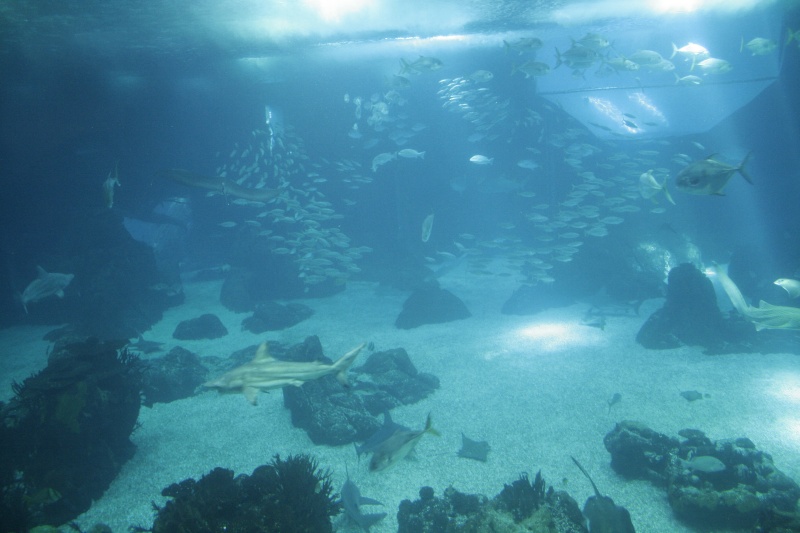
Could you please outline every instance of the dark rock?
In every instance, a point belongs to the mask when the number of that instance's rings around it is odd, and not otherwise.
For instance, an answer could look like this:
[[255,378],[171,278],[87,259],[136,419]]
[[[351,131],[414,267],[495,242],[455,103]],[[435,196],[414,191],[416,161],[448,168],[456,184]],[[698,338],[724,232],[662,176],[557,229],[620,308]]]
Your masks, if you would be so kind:
[[192,396],[197,388],[204,382],[208,371],[201,363],[197,355],[180,347],[176,347],[163,357],[150,359],[142,363],[144,368],[142,377],[143,381],[142,386],[143,404],[149,408],[155,403],[168,403],[172,401]]
[[[316,444],[338,445],[366,440],[383,426],[376,416],[398,405],[415,402],[425,397],[438,387],[438,379],[429,374],[419,373],[410,361],[404,350],[400,349],[372,355],[365,365],[375,373],[367,373],[362,369],[351,370],[351,389],[346,389],[331,375],[305,383],[300,387],[283,387],[284,405],[291,410],[293,424],[307,431],[310,439]],[[276,358],[294,361],[332,361],[323,356],[319,340],[315,335],[287,349],[270,345],[270,351]],[[354,380],[354,375],[370,377],[370,381]]]
[[[3,444],[3,452],[0,456],[0,480],[4,489],[0,492],[0,524],[4,524],[2,531],[26,531],[36,525],[66,523],[88,510],[93,500],[99,499],[126,461],[134,455],[135,447],[129,438],[135,426],[140,406],[140,365],[136,358],[123,349],[123,342],[100,342],[90,339],[78,342],[63,340],[55,345],[46,368],[25,380],[22,385],[14,384],[15,397],[7,404],[0,406],[0,440]],[[5,525],[14,523],[14,528],[5,529]]]
[[152,528],[153,533],[183,533],[227,531],[238,532],[301,532],[328,533],[333,531],[331,520],[340,510],[334,491],[329,472],[319,469],[315,460],[306,455],[290,456],[285,461],[276,456],[270,464],[257,467],[250,476],[243,474],[234,477],[234,471],[216,468],[199,480],[188,479],[163,489],[162,494],[171,498],[158,512]]
[[205,314],[196,318],[183,321],[178,324],[172,336],[177,339],[185,340],[215,339],[227,335],[228,331],[217,316],[212,314]]
[[363,366],[353,369],[354,372],[365,374],[369,377],[369,382],[359,381],[356,391],[371,398],[365,398],[364,403],[373,415],[379,414],[396,406],[416,403],[426,397],[439,387],[439,381],[437,377],[431,374],[418,372],[404,349],[400,348],[371,354]]
[[79,335],[109,339],[131,338],[148,329],[162,318],[163,310],[183,299],[179,279],[171,279],[158,269],[153,250],[145,244],[134,240],[125,228],[122,216],[114,210],[104,210],[89,216],[75,219],[72,225],[64,228],[63,237],[56,246],[54,256],[36,258],[36,263],[23,269],[33,274],[37,262],[48,271],[74,274],[73,282],[65,289],[65,298],[50,298],[28,307],[30,314],[25,317],[27,322],[54,324],[70,323]]
[[616,424],[613,430],[604,437],[604,445],[611,455],[611,466],[616,472],[629,478],[646,479],[658,485],[664,485],[667,481],[667,470],[670,459],[670,455],[678,446],[678,441],[658,433],[638,422],[627,420]]
[[313,313],[312,309],[302,304],[292,303],[285,305],[270,301],[256,304],[254,314],[243,321],[243,327],[252,332],[258,334],[268,331],[274,331],[284,329],[295,325],[310,317]]
[[547,309],[557,307],[562,307],[571,305],[575,302],[574,298],[563,291],[558,289],[554,284],[545,284],[541,285],[523,285],[519,287],[503,305],[500,313],[512,315],[532,315]]
[[430,284],[415,290],[404,303],[403,308],[395,322],[396,327],[403,329],[411,329],[426,324],[438,324],[467,318],[472,315],[461,300],[449,291]]
[[[360,395],[354,394],[339,383],[334,376],[330,375],[308,382],[299,387],[283,387],[284,405],[291,411],[292,423],[297,427],[304,429],[315,444],[340,445],[366,439],[381,427],[380,422],[369,413],[364,406]],[[315,335],[307,338],[303,343],[295,345],[286,350],[277,347],[272,353],[276,358],[293,361],[323,361],[331,364],[331,360],[323,356],[322,347],[319,340]]]
[[709,347],[719,345],[725,338],[725,327],[723,318],[716,304],[716,298],[712,284],[704,275],[691,264],[686,263],[670,270],[665,305],[648,319],[637,334],[636,340],[646,348],[655,349],[663,349],[674,348],[683,344]]
[[239,313],[253,311],[258,300],[260,299],[258,294],[251,289],[254,282],[254,275],[248,270],[241,268],[232,268],[228,273],[221,287],[220,302],[229,310]]

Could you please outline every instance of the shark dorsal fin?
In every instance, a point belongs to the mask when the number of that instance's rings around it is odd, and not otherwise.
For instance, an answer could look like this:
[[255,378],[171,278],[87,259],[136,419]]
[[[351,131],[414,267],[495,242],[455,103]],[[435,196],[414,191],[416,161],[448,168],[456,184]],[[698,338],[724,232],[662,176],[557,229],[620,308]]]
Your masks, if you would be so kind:
[[39,278],[43,278],[47,276],[48,274],[48,272],[44,270],[41,266],[37,266],[36,268],[37,270],[37,274]]
[[764,309],[770,309],[778,307],[780,307],[773,304],[771,304],[763,300],[760,300],[759,304],[759,308]]
[[269,353],[267,342],[263,342],[258,348],[256,352],[255,356],[253,360],[255,362],[263,362],[275,360]]

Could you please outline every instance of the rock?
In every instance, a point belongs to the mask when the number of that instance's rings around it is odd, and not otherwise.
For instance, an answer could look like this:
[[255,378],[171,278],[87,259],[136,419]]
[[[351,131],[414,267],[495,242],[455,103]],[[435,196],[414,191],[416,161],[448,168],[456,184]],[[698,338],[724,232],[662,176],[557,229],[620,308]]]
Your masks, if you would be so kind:
[[[381,427],[380,422],[371,415],[364,406],[360,395],[354,394],[339,383],[332,374],[322,378],[308,382],[299,387],[283,387],[284,404],[291,412],[292,422],[295,426],[304,429],[314,444],[340,445],[366,439]],[[277,347],[274,351],[271,345],[270,350],[275,358],[294,361],[318,361],[333,362],[323,356],[321,344],[316,336],[306,338],[304,343],[293,346],[286,350]]]
[[670,455],[678,446],[678,441],[658,433],[638,422],[627,420],[616,424],[613,430],[604,437],[604,445],[611,455],[611,466],[617,473],[630,478],[649,480],[658,485],[665,485],[667,481],[667,470],[670,459]]
[[503,305],[501,309],[501,313],[511,315],[530,315],[535,314],[549,308],[558,307],[562,307],[571,305],[576,302],[572,297],[552,284],[546,285],[523,285],[519,287]]
[[[363,367],[351,369],[351,389],[345,389],[332,374],[306,383],[299,387],[283,387],[284,405],[292,412],[292,423],[297,427],[304,429],[315,444],[339,445],[366,440],[382,427],[382,423],[374,417],[398,405],[419,401],[438,388],[438,379],[432,375],[418,372],[403,349],[398,349],[371,355]],[[331,363],[330,359],[323,356],[319,339],[314,336],[287,349],[270,344],[270,351],[276,358],[294,361],[312,361],[319,360]],[[361,377],[369,377],[368,382]]]
[[371,396],[363,402],[374,416],[399,405],[406,405],[418,402],[426,397],[439,387],[439,381],[437,377],[431,374],[418,372],[404,349],[399,348],[371,354],[363,366],[354,368],[353,372],[365,374],[371,379],[369,383],[359,381],[357,389],[364,396]]
[[716,298],[712,284],[704,275],[691,264],[686,263],[670,270],[665,305],[648,319],[637,334],[636,340],[646,348],[655,349],[675,348],[683,344],[709,347],[719,345],[724,339],[725,328],[723,318],[716,304]]
[[396,327],[403,329],[411,329],[426,324],[438,324],[467,318],[472,315],[461,300],[449,291],[433,285],[426,285],[414,291],[404,303],[403,308],[395,322]]
[[234,312],[241,313],[255,310],[254,309],[259,296],[252,291],[253,277],[250,271],[242,268],[231,268],[228,273],[221,287],[220,298],[220,302],[228,309]]
[[702,431],[695,429],[684,429],[679,432],[686,440],[677,441],[634,422],[627,421],[619,424],[604,439],[606,447],[612,454],[612,468],[623,476],[649,479],[657,485],[666,485],[668,499],[677,517],[699,530],[738,529],[752,529],[762,519],[774,511],[788,516],[794,514],[800,494],[800,486],[775,467],[769,454],[757,450],[750,439],[742,438],[711,441]]
[[284,305],[271,301],[256,304],[254,314],[243,321],[243,327],[249,331],[258,334],[268,331],[272,331],[284,329],[295,325],[310,317],[313,313],[312,309],[306,305],[295,303],[291,303]]
[[204,382],[208,371],[201,363],[197,355],[180,347],[175,347],[166,356],[150,359],[143,363],[142,386],[143,404],[149,408],[155,403],[167,403],[192,396],[197,388]]
[[7,530],[26,531],[36,525],[67,523],[89,509],[93,500],[99,499],[136,449],[130,438],[140,412],[140,362],[125,350],[122,342],[100,342],[95,339],[61,340],[53,347],[47,367],[14,387],[16,395],[6,404],[0,404],[0,440],[3,444],[3,452],[0,456],[0,476],[5,483],[0,499],[0,523],[17,525]]
[[227,335],[228,331],[217,316],[212,314],[205,314],[196,318],[183,321],[178,324],[172,336],[177,339],[185,340],[215,339]]

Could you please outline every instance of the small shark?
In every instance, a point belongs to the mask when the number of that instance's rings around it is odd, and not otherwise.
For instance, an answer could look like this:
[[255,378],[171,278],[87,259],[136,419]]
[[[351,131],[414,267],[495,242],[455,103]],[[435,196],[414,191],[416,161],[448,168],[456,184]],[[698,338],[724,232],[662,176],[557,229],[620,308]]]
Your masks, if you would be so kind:
[[28,313],[27,304],[37,302],[50,296],[54,295],[60,298],[64,298],[64,289],[70,284],[74,277],[74,274],[53,273],[49,273],[39,266],[37,266],[38,277],[27,286],[19,298],[22,305],[26,313]]
[[306,382],[320,378],[330,374],[336,374],[336,378],[343,386],[348,387],[347,371],[360,351],[365,347],[366,343],[361,344],[331,364],[319,362],[294,362],[277,360],[269,354],[266,341],[259,346],[253,360],[229,371],[216,379],[205,383],[203,387],[216,389],[220,392],[242,392],[246,398],[252,405],[256,405],[258,392],[281,388],[288,386],[301,386]]
[[735,309],[749,321],[754,324],[757,331],[764,329],[777,329],[800,330],[800,308],[770,304],[762,300],[757,307],[750,306],[734,282],[720,266],[716,265],[708,269],[715,274]]
[[388,513],[363,514],[359,507],[362,505],[384,505],[376,500],[362,496],[357,486],[350,480],[348,471],[346,481],[341,490],[341,502],[343,510],[348,517],[365,531],[369,532],[370,527],[385,517]]
[[129,343],[129,346],[135,350],[141,352],[145,354],[149,354],[155,352],[163,351],[162,343],[157,342],[143,339],[142,335],[138,335],[138,341]]

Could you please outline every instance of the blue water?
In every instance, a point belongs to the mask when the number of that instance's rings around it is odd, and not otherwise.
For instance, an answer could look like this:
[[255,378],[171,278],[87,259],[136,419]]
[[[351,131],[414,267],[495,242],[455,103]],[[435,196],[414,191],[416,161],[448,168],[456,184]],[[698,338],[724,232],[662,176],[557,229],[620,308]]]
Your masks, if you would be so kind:
[[[247,251],[257,248],[281,266],[272,282],[286,299],[331,294],[349,280],[383,281],[404,288],[398,270],[463,268],[492,284],[492,276],[511,276],[521,284],[540,286],[581,278],[585,297],[611,283],[605,257],[645,249],[646,298],[661,296],[667,271],[683,261],[701,268],[739,256],[752,278],[739,280],[752,304],[763,298],[780,305],[798,305],[772,280],[800,277],[800,179],[800,41],[786,37],[800,26],[799,14],[778,4],[738,11],[659,15],[598,12],[567,24],[558,16],[569,3],[535,8],[514,1],[458,6],[435,2],[341,16],[338,22],[312,19],[281,5],[238,4],[226,10],[212,4],[141,8],[137,5],[44,7],[15,1],[0,14],[0,204],[0,325],[69,323],[82,307],[82,291],[95,280],[78,280],[61,301],[52,296],[34,304],[27,315],[16,299],[34,278],[36,265],[55,270],[75,253],[74,224],[110,213],[136,239],[148,245],[167,277],[222,265],[247,266]],[[691,162],[711,157],[737,168],[750,153],[746,168],[752,185],[735,172],[720,195],[692,195],[676,189],[675,176]],[[254,190],[278,188],[278,199],[256,204],[167,178],[164,171],[177,168]],[[671,51],[698,42],[729,65],[729,72],[707,71]],[[658,52],[672,66],[613,68],[612,59],[625,61],[644,49]],[[652,168],[676,202],[672,205],[662,192],[642,191],[640,176]],[[111,208],[103,198],[103,182],[116,166],[120,179]],[[585,64],[556,65],[569,49],[591,57]],[[536,51],[503,46],[531,36],[544,42]],[[756,36],[775,44],[762,54],[741,47]],[[518,69],[528,62],[548,71],[525,77]],[[422,57],[436,59],[402,74],[402,60],[413,64]],[[641,295],[616,278],[617,296]],[[430,238],[421,238],[424,219],[434,214]],[[598,46],[574,43],[594,34],[604,39]],[[425,151],[424,158],[403,158],[402,149]],[[372,170],[374,158],[384,152],[392,159]],[[478,154],[493,160],[486,166],[469,161]],[[489,266],[498,257],[505,263],[500,271]]]

